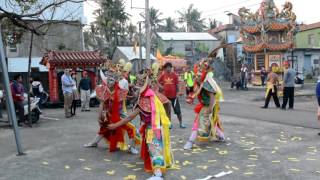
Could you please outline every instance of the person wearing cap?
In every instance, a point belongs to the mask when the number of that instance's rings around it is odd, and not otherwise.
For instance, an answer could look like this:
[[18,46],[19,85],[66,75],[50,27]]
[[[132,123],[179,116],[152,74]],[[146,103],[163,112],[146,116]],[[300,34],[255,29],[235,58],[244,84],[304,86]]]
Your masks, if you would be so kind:
[[87,71],[83,71],[82,75],[83,75],[81,80],[80,81],[79,86],[81,97],[81,111],[90,111],[89,107],[90,99],[91,85],[91,81],[88,76],[88,72]]
[[[178,85],[179,83],[177,73],[176,75],[173,71],[172,73],[172,65],[170,62],[166,62],[164,66],[164,71],[160,76],[158,80],[160,88],[161,89],[163,90],[163,94],[170,100],[175,114],[176,114],[180,124],[180,128],[186,128],[184,124],[182,122],[182,117],[180,105],[177,95],[179,90]],[[171,120],[171,115],[169,115],[169,119]]]
[[66,118],[70,118],[72,116],[71,113],[71,107],[73,99],[73,88],[75,85],[76,84],[72,78],[70,74],[70,69],[66,69],[65,68],[64,73],[61,78],[62,89],[64,97],[64,106],[65,116]]
[[283,86],[283,100],[282,109],[285,110],[288,102],[289,100],[289,109],[293,109],[294,107],[294,87],[295,83],[296,71],[291,68],[290,69],[290,65],[289,61],[285,61],[284,63],[285,73],[284,71]]
[[272,96],[274,100],[274,102],[277,108],[280,108],[280,104],[278,96],[278,91],[277,87],[279,83],[278,75],[272,71],[272,69],[270,66],[267,80],[267,84],[265,100],[265,105],[260,108],[267,109],[269,104]]

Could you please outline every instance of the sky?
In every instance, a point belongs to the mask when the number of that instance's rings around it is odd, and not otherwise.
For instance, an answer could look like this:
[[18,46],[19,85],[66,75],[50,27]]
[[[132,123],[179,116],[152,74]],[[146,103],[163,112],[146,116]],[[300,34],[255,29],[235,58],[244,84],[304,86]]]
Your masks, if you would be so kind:
[[[261,0],[149,0],[150,6],[160,10],[163,14],[161,18],[171,17],[178,20],[179,15],[176,11],[183,11],[187,9],[190,4],[194,4],[195,8],[202,12],[202,17],[208,19],[215,19],[219,21],[224,23],[228,23],[228,18],[226,14],[226,11],[237,14],[239,8],[244,6],[250,9],[253,13],[259,8],[259,4],[263,1]],[[293,11],[296,13],[298,23],[302,22],[308,24],[320,21],[320,15],[319,10],[320,4],[320,0],[289,0],[293,3],[294,7]],[[130,20],[133,24],[135,24],[143,19],[139,14],[145,11],[142,9],[131,9],[131,1],[133,7],[138,7],[143,8],[145,0],[128,0],[124,0],[126,5],[126,12],[131,15]],[[94,0],[88,0],[85,4],[84,9],[85,15],[88,23],[94,21],[94,15],[91,13],[99,6],[92,1]],[[282,5],[288,0],[274,0],[279,9],[282,9]]]

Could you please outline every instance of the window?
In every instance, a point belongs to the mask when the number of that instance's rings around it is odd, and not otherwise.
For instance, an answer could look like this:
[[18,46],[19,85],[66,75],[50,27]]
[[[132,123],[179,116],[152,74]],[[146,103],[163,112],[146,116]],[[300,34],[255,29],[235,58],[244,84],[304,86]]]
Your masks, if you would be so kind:
[[9,48],[9,52],[14,53],[18,52],[17,51],[17,45],[15,44],[11,44],[7,47]]
[[315,44],[315,38],[316,38],[314,34],[309,34],[308,37],[308,44],[312,46],[316,45]]
[[192,45],[190,44],[186,44],[185,47],[185,51],[192,51]]

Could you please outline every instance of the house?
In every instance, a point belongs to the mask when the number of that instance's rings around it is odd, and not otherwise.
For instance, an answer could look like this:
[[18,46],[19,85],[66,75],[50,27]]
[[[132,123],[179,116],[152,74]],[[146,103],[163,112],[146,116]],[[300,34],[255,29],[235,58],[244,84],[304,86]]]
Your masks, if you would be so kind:
[[[145,47],[142,47],[142,57],[141,61],[140,58],[139,47],[127,46],[122,47],[118,46],[115,51],[113,55],[112,60],[115,64],[116,63],[121,59],[123,59],[127,62],[131,62],[133,66],[132,67],[132,71],[137,72],[141,71],[141,70],[145,69],[146,59],[146,51]],[[151,53],[150,55],[151,63],[156,59]]]
[[312,76],[316,76],[320,75],[320,22],[315,23],[306,25],[301,25],[300,28],[299,32],[296,34],[295,39],[295,49],[287,54],[287,59],[289,60],[293,59],[294,64],[294,68],[300,72],[302,72],[306,75]]
[[193,64],[196,60],[202,58],[207,57],[208,53],[220,45],[220,41],[215,37],[206,32],[157,32],[158,40],[158,47],[163,55],[173,55],[185,57],[189,64]]

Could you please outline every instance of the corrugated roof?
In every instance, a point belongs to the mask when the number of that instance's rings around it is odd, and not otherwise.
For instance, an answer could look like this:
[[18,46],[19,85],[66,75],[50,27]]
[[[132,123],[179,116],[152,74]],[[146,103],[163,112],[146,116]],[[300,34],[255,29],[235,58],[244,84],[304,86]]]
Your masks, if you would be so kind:
[[186,41],[215,41],[218,39],[216,38],[210,34],[206,32],[157,32],[158,36],[163,40],[167,40]]
[[[8,58],[8,72],[18,72],[22,73],[23,72],[27,72],[28,70],[28,65],[29,59],[28,57],[24,57],[22,58]],[[41,65],[39,64],[42,58],[43,57],[32,57],[31,66],[31,68],[39,68],[39,71],[42,72],[48,72],[48,69],[45,67],[47,66]]]
[[303,25],[300,27],[300,31],[304,31],[313,29],[320,28],[320,22],[315,23],[306,25]]
[[[136,52],[134,52],[134,50],[133,46],[124,46],[120,47],[120,46],[116,48],[125,55],[130,61],[135,59],[139,59],[139,47],[136,48]],[[142,59],[146,59],[146,51],[145,47],[142,47]],[[151,53],[150,55],[150,59],[156,60],[156,59]]]

